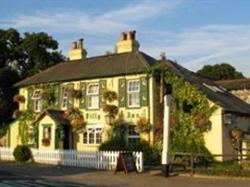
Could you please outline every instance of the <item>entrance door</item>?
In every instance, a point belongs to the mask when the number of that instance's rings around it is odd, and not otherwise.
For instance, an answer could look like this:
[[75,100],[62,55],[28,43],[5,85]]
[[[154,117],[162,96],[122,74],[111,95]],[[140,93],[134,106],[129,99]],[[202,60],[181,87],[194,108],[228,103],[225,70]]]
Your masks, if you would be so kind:
[[70,149],[70,145],[69,147],[70,143],[70,127],[68,126],[64,126],[64,135],[65,133],[63,144],[63,148],[66,149]]

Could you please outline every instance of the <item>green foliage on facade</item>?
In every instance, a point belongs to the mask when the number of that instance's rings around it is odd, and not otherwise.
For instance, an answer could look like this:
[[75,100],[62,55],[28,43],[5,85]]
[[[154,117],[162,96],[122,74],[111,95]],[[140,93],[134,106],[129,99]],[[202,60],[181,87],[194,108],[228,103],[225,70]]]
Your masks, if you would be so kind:
[[[186,81],[182,78],[167,70],[164,73],[164,81],[172,85],[172,96],[170,124],[171,124],[171,142],[170,146],[172,152],[199,152],[208,153],[205,144],[203,133],[209,131],[211,127],[211,123],[209,119],[217,107],[210,102],[205,95],[200,92],[195,86]],[[160,132],[157,137],[159,141],[162,140],[162,135]]]
[[37,115],[34,113],[28,110],[29,111],[25,111],[20,117],[19,120],[19,124],[18,128],[19,132],[19,137],[17,138],[20,138],[22,145],[28,145],[32,142],[34,141],[34,137],[35,131],[34,133],[34,128],[31,124],[35,121]]

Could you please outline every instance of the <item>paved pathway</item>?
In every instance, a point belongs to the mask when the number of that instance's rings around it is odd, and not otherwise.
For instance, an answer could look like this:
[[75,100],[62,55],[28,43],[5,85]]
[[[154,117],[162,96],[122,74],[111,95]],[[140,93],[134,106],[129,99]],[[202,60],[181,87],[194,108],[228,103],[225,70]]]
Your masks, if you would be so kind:
[[62,167],[45,165],[33,164],[28,164],[6,163],[0,162],[0,187],[11,187],[9,186],[18,187],[28,187],[32,186],[37,187],[43,186],[47,187],[62,186],[76,186],[104,187],[175,187],[239,187],[250,187],[250,180],[243,180],[226,178],[222,179],[218,179],[204,178],[205,179],[198,178],[188,177],[190,176],[183,177],[179,176],[167,178],[159,175],[153,175],[147,172],[141,174],[131,173],[129,175],[125,175],[121,172],[115,174],[109,171],[98,171],[81,168],[69,167]]

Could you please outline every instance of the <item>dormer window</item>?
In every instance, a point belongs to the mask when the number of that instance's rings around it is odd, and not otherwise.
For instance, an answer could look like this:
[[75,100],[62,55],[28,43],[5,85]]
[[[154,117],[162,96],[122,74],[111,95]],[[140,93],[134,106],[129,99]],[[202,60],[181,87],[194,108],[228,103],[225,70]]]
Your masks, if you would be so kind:
[[41,96],[42,92],[42,90],[38,89],[34,91],[33,94],[32,98],[34,105],[34,109],[33,107],[34,111],[35,112],[41,112],[42,104]]
[[91,83],[93,84],[89,84],[87,88],[87,105],[88,109],[98,109],[99,107],[99,84],[97,83]]

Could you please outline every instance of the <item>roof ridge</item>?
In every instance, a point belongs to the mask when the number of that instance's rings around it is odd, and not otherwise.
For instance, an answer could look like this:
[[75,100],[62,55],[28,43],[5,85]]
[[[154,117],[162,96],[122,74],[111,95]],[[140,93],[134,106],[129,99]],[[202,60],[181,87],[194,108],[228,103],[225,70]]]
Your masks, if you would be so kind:
[[222,83],[235,82],[241,82],[250,81],[250,78],[243,78],[239,79],[232,79],[224,80],[220,80],[214,81],[218,83]]

